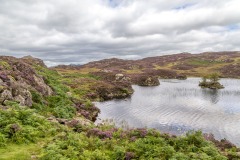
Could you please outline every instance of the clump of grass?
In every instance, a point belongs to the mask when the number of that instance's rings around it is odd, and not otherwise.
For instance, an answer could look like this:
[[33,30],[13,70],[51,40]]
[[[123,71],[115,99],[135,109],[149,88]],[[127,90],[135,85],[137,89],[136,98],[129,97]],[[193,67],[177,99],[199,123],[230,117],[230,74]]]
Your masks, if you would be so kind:
[[4,69],[9,70],[11,69],[11,66],[5,61],[1,60],[0,62],[0,66]]

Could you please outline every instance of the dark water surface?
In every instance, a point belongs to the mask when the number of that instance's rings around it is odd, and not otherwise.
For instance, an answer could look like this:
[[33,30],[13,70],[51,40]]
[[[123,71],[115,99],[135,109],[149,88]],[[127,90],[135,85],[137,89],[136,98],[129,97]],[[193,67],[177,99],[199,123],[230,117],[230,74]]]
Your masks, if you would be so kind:
[[198,86],[199,78],[189,78],[186,80],[160,80],[161,85],[156,87],[147,87],[133,86],[135,91],[131,98],[120,100],[113,100],[105,102],[97,102],[96,106],[100,108],[101,112],[99,116],[100,119],[113,119],[119,125],[122,121],[126,121],[130,127],[146,127],[159,129],[163,132],[167,132],[178,135],[184,133],[189,130],[198,130],[200,129],[204,132],[213,133],[217,139],[225,138],[237,145],[240,146],[240,80],[234,79],[223,79],[220,81],[225,87],[225,89],[218,90],[202,89]]

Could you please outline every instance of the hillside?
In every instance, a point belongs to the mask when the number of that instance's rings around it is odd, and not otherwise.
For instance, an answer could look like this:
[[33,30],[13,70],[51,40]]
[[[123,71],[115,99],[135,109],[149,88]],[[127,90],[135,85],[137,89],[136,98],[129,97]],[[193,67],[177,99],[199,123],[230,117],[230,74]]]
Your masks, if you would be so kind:
[[89,63],[81,66],[64,66],[64,65],[56,67],[59,69],[70,69],[78,70],[84,73],[85,72],[107,71],[117,73],[122,73],[127,75],[138,74],[151,74],[160,76],[162,78],[175,78],[179,74],[184,74],[188,76],[202,76],[210,72],[219,72],[222,77],[240,78],[240,73],[238,69],[240,65],[240,52],[235,52],[208,52],[197,54],[183,53],[163,56],[153,57],[146,58],[138,60],[125,60],[113,58]]
[[[115,98],[123,98],[132,94],[131,84],[148,85],[158,85],[155,81],[157,77],[168,78],[175,78],[184,74],[190,76],[204,74],[196,71],[200,70],[204,65],[210,70],[215,72],[217,70],[222,73],[222,76],[228,74],[220,71],[229,66],[237,67],[239,64],[239,52],[234,52],[230,54],[222,53],[206,53],[198,55],[184,54],[151,58],[134,61],[130,61],[115,59],[105,60],[91,63],[81,66],[59,66],[55,68],[47,68],[42,60],[31,57],[16,58],[7,56],[0,56],[0,160],[9,160],[16,159],[20,160],[31,159],[53,160],[66,159],[83,159],[81,160],[104,159],[190,159],[239,159],[239,149],[234,145],[225,139],[220,141],[214,139],[213,135],[209,134],[203,134],[199,131],[195,132],[189,132],[187,135],[178,137],[170,134],[163,134],[157,130],[144,128],[130,129],[128,127],[118,128],[109,123],[96,126],[94,122],[100,110],[93,105],[92,100],[105,100]],[[195,72],[176,69],[170,69],[177,65],[190,63],[196,68]],[[229,77],[234,76],[238,77],[237,68],[233,74],[229,73]],[[212,57],[217,58],[212,62]]]
[[124,60],[115,58],[102,60],[93,62],[83,65],[61,65],[53,68],[56,70],[64,77],[63,82],[71,88],[78,96],[89,95],[85,98],[96,100],[106,100],[114,98],[123,98],[132,94],[133,92],[130,84],[135,84],[145,86],[151,86],[158,85],[158,78],[171,78],[184,79],[188,77],[202,77],[212,73],[218,73],[221,77],[236,78],[240,78],[240,52],[206,52],[208,53],[195,54],[185,53],[170,55],[146,58],[138,60]]

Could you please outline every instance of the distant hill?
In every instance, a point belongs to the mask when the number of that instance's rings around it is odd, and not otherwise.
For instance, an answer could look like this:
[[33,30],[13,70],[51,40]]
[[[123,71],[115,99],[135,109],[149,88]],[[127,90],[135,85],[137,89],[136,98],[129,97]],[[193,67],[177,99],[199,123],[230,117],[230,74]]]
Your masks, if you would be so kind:
[[184,53],[169,55],[160,56],[154,57],[150,57],[138,60],[126,60],[114,58],[91,62],[84,65],[75,65],[77,66],[69,65],[63,65],[55,67],[57,69],[72,69],[86,72],[99,71],[107,71],[115,73],[120,73],[128,75],[139,74],[149,74],[158,76],[164,78],[176,78],[176,76],[180,74],[184,74],[188,76],[202,76],[209,73],[217,72],[223,77],[240,78],[240,51],[226,51],[224,52],[206,52],[198,54]]

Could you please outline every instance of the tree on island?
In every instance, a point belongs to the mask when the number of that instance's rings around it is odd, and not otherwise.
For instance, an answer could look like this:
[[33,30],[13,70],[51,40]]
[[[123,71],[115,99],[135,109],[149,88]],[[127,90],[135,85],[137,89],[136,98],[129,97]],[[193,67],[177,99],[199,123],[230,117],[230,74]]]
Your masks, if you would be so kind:
[[225,87],[223,85],[219,83],[220,77],[219,79],[219,74],[217,73],[212,73],[212,74],[205,76],[202,77],[202,80],[203,81],[199,82],[199,86],[203,88],[217,89],[221,89]]

